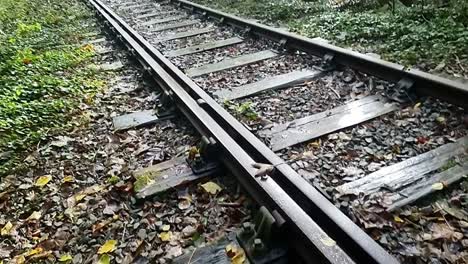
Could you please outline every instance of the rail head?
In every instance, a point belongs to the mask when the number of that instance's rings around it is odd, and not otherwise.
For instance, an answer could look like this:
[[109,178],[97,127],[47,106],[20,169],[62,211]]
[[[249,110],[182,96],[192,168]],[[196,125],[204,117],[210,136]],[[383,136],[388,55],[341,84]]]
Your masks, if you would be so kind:
[[134,53],[149,71],[156,81],[181,109],[183,113],[201,134],[211,137],[218,143],[221,150],[221,159],[224,163],[235,175],[247,190],[260,204],[264,204],[272,211],[276,210],[287,221],[286,225],[294,236],[290,236],[291,242],[305,259],[313,259],[321,263],[355,263],[353,259],[337,245],[330,246],[322,241],[330,238],[291,197],[271,178],[263,180],[255,176],[256,169],[251,166],[256,161],[205,111],[204,106],[193,97],[193,91],[186,91],[177,81],[156,59],[162,53],[152,54],[152,46],[111,10],[98,0],[89,0],[89,2],[106,21],[109,27],[118,35],[120,40]]

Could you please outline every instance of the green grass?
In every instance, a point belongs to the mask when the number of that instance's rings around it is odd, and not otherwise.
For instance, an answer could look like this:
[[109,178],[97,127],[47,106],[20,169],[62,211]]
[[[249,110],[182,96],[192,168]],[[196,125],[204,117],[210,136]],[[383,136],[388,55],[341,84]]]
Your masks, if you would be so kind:
[[418,66],[426,70],[432,69],[443,62],[451,67],[453,71],[463,75],[468,76],[468,8],[468,1],[462,0],[453,0],[446,6],[440,7],[425,0],[426,6],[416,5],[410,7],[398,6],[394,12],[387,6],[378,6],[373,2],[366,0],[373,5],[356,5],[346,8],[336,9],[329,7],[328,1],[321,0],[306,2],[299,0],[275,0],[271,1],[263,0],[196,0],[196,2],[246,17],[258,19],[267,23],[288,27],[292,31],[308,37],[322,37],[339,46],[352,48],[362,52],[374,52],[380,54],[385,59],[409,66]]
[[80,45],[84,34],[92,30],[89,24],[92,13],[79,1],[67,0],[0,0],[0,176],[10,173],[20,168],[24,157],[36,144],[52,135],[62,132],[73,126],[72,117],[80,114],[77,106],[86,98],[102,86],[103,82],[95,78],[95,73],[83,66],[91,62],[94,53],[92,47]]

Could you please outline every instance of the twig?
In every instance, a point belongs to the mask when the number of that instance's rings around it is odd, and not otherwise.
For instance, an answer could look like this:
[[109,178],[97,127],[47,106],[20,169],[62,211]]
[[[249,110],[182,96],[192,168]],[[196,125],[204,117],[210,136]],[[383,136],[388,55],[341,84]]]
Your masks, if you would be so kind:
[[197,248],[196,246],[192,253],[189,259],[187,264],[190,264],[195,252],[196,252]]
[[341,97],[337,91],[331,87],[327,87],[334,92],[338,99],[342,98]]

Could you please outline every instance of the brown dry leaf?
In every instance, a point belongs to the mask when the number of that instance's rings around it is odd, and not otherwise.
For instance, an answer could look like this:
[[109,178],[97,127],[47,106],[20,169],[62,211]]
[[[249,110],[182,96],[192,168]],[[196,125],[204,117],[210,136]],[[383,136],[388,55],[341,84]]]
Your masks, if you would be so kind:
[[312,142],[307,145],[308,148],[316,149],[320,148],[321,144],[321,140],[317,140],[317,141]]
[[237,250],[237,247],[231,243],[232,244],[228,244],[225,248],[227,255],[229,258],[233,258],[236,254]]
[[10,221],[8,222],[7,222],[1,230],[0,232],[1,236],[6,236],[11,234],[11,230],[13,229],[13,225]]
[[455,236],[454,232],[455,233],[453,229],[448,226],[447,224],[437,223],[435,224],[433,224],[431,228],[430,228],[432,232],[432,240],[441,239],[449,239]]
[[112,252],[115,250],[117,242],[116,240],[108,240],[99,248],[98,253],[99,254],[107,253]]
[[264,178],[272,174],[275,167],[274,166],[270,164],[259,163],[255,163],[251,165],[258,170],[255,172],[255,176]]
[[52,176],[50,175],[46,175],[39,177],[36,181],[35,186],[38,187],[44,187],[52,178]]
[[222,189],[219,185],[215,183],[210,181],[203,184],[201,186],[206,192],[211,194],[214,195],[221,191]]
[[114,215],[117,217],[113,217],[111,218],[106,220],[92,226],[92,230],[93,234],[95,234],[112,222],[115,220],[117,220],[119,218],[118,215]]

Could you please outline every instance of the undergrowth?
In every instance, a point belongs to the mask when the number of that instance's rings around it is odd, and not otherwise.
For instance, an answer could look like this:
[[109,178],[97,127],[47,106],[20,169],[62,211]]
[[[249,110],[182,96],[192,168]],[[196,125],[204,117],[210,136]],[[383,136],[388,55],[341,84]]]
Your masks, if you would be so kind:
[[417,66],[426,70],[432,69],[441,63],[450,64],[456,71],[462,75],[468,76],[468,0],[453,0],[440,3],[434,0],[426,1],[413,1],[413,6],[397,5],[395,9],[384,2],[392,3],[392,1],[352,1],[363,3],[340,9],[330,7],[330,1],[320,0],[306,2],[301,0],[275,0],[271,1],[263,0],[196,0],[196,2],[249,18],[259,19],[264,22],[285,27],[304,36],[324,38],[339,46],[349,47],[362,52],[372,52],[380,54],[385,59],[409,66]]
[[73,126],[72,116],[79,114],[77,106],[103,85],[102,81],[96,78],[96,73],[83,66],[91,62],[94,52],[91,45],[81,45],[85,33],[90,31],[91,27],[88,22],[92,14],[81,2],[72,0],[0,0],[0,176],[4,175],[22,167],[22,160],[29,150],[33,150],[37,144],[49,136],[67,129]]

